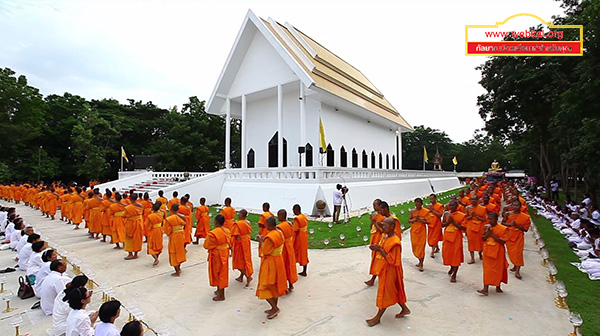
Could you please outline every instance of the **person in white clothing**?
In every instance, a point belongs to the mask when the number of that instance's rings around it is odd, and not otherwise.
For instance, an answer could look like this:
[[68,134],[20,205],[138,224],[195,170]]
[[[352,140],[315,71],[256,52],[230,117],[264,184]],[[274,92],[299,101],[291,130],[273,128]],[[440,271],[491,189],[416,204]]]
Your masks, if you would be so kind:
[[52,315],[53,308],[55,299],[59,292],[63,290],[66,284],[70,281],[69,277],[62,275],[66,270],[66,264],[61,260],[56,260],[51,263],[50,268],[51,272],[45,279],[42,285],[40,297],[41,299],[41,308],[46,315]]
[[53,328],[53,332],[55,336],[64,336],[66,332],[67,319],[72,309],[69,305],[67,297],[70,292],[77,288],[85,287],[89,279],[84,275],[80,275],[73,278],[71,282],[66,285],[64,290],[58,294],[55,300],[52,314]]
[[50,265],[52,261],[57,260],[58,256],[55,250],[51,249],[46,249],[42,254],[42,260],[44,264],[36,274],[36,281],[34,286],[34,290],[36,297],[40,298],[41,292],[41,286],[45,279],[50,273]]
[[98,312],[95,312],[90,315],[88,315],[85,309],[90,302],[93,291],[89,291],[84,287],[79,287],[69,292],[67,296],[69,305],[72,310],[67,317],[66,332],[65,336],[94,336],[94,331],[92,327],[98,316]]
[[48,248],[47,242],[39,240],[41,241],[36,242],[32,244],[32,253],[29,260],[27,267],[27,275],[29,278],[31,284],[35,284],[36,278],[37,273],[44,264],[42,258],[42,254],[44,250]]
[[0,232],[5,232],[6,227],[7,223],[8,209],[4,207],[0,207]]
[[20,270],[25,271],[27,270],[27,268],[31,254],[33,253],[32,248],[32,244],[40,240],[40,235],[34,233],[29,235],[27,239],[27,243],[19,251],[17,255],[18,261],[18,266]]
[[21,221],[14,224],[14,230],[12,234],[8,237],[10,241],[8,245],[8,249],[16,250],[16,248],[20,240],[22,239],[23,235],[23,230],[22,232],[23,226],[22,221]]
[[30,235],[34,233],[34,231],[33,227],[29,226],[26,226],[24,230],[24,235],[22,236],[17,244],[16,248],[15,248],[18,253],[27,243],[27,241]]
[[120,316],[120,308],[121,304],[117,299],[112,301],[108,301],[102,304],[99,310],[99,318],[102,322],[96,326],[94,336],[120,336],[120,332],[114,323],[116,319]]

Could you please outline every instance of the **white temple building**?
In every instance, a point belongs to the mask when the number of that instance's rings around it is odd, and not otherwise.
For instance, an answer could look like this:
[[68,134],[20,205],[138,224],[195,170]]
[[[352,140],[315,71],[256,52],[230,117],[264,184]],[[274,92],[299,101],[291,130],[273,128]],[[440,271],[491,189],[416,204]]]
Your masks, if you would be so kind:
[[[328,203],[326,214],[332,212],[331,195],[337,183],[349,186],[348,208],[355,210],[369,206],[375,197],[394,203],[412,198],[459,187],[459,181],[454,173],[402,170],[401,139],[403,133],[412,131],[412,127],[361,72],[290,24],[281,24],[270,18],[265,20],[248,11],[246,16],[207,105],[207,112],[225,117],[227,126],[232,118],[241,119],[241,168],[231,168],[230,128],[226,127],[225,169],[215,173],[196,173],[191,180],[164,188],[167,198],[174,189],[181,195],[189,192],[195,204],[199,197],[206,197],[209,204],[222,203],[225,197],[232,197],[234,207],[260,211],[263,202],[270,201],[272,210],[283,208],[290,210],[293,204],[299,203],[305,213],[316,214],[315,202],[320,199]],[[102,186],[134,186],[148,179],[159,179],[183,173],[146,172],[121,179]],[[324,147],[320,153],[321,134],[320,127],[321,121],[324,129]]]

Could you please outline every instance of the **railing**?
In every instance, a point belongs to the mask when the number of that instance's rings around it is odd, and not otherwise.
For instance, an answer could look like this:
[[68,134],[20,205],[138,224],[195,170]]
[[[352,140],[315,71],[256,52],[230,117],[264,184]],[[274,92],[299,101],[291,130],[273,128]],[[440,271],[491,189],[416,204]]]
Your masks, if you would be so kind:
[[[153,179],[176,178],[183,179],[181,178],[186,178],[185,174],[187,173],[183,172],[152,172],[152,177]],[[210,174],[210,172],[188,172],[188,178],[192,179],[193,178],[201,177]]]

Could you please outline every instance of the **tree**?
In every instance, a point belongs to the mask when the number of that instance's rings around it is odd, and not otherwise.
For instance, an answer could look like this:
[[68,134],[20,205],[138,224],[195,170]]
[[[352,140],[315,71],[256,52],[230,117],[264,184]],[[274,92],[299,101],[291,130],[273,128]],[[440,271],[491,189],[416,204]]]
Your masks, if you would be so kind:
[[402,139],[402,169],[418,170],[423,169],[423,146],[427,149],[429,159],[429,163],[425,167],[432,170],[433,166],[432,160],[437,150],[444,158],[443,170],[452,170],[451,156],[455,151],[455,146],[445,132],[420,125],[415,127],[413,132],[403,134]]

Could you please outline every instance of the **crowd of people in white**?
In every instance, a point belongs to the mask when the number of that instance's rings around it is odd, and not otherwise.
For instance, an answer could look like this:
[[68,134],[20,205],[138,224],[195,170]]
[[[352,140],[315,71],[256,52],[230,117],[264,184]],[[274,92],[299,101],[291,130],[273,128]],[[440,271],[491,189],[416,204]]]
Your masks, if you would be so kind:
[[577,266],[582,272],[586,272],[591,280],[600,280],[600,212],[597,206],[592,201],[588,194],[584,194],[584,199],[580,205],[572,201],[567,201],[565,206],[560,206],[557,201],[543,197],[536,193],[523,190],[524,194],[530,205],[537,210],[538,214],[546,218],[552,223],[554,228],[562,233],[570,246],[581,261]]
[[[0,206],[0,251],[12,251],[17,264],[14,268],[8,267],[1,271],[3,273],[16,271],[26,274],[28,283],[32,285],[35,295],[40,300],[32,308],[41,308],[45,315],[52,315],[53,329],[49,332],[56,336],[95,336],[141,335],[143,331],[142,326],[139,321],[132,321],[126,324],[120,332],[113,323],[119,315],[121,303],[115,300],[103,303],[98,311],[86,311],[85,309],[90,302],[93,292],[86,289],[88,279],[84,274],[71,278],[65,274],[67,267],[66,263],[58,258],[57,252],[49,247],[40,234],[36,233],[34,227],[30,226],[16,212],[15,208],[4,207]],[[97,318],[101,321],[94,327]]]

